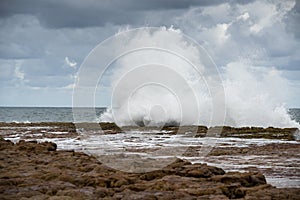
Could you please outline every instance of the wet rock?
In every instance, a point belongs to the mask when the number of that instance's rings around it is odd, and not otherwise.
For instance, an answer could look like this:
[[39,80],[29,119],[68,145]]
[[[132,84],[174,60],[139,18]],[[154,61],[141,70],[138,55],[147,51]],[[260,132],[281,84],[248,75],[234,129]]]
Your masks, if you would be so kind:
[[240,188],[238,184],[234,184],[232,185],[228,185],[221,187],[223,194],[227,196],[230,199],[235,199],[242,198],[244,197],[246,193]]
[[[155,127],[119,127],[114,123],[78,123],[75,125],[74,123],[58,122],[25,123],[8,123],[0,122],[0,133],[5,135],[6,134],[11,135],[16,132],[16,128],[20,132],[25,133],[20,135],[21,139],[41,139],[46,137],[49,138],[75,138],[79,136],[76,129],[83,129],[87,131],[93,131],[100,132],[104,134],[116,134],[128,130],[145,131],[158,130],[157,134],[181,134],[192,133],[193,137],[204,137],[208,136],[223,137],[230,137],[245,138],[249,139],[254,138],[279,139],[288,140],[299,140],[299,130],[296,128],[278,128],[270,127],[266,128],[260,127],[239,127],[239,128],[227,126],[212,127],[208,128],[205,126],[169,126],[167,125],[162,128],[163,133]],[[53,134],[53,132],[60,132],[60,134]],[[30,129],[30,127],[34,127],[34,129]]]
[[211,166],[207,166],[207,164],[194,164],[192,165],[188,165],[184,166],[184,170],[181,173],[184,175],[199,178],[207,178],[211,177],[215,175],[221,175],[225,174],[225,171],[223,169]]
[[103,187],[97,187],[95,190],[94,195],[95,193],[96,198],[100,198],[109,197],[113,195],[114,193],[115,192],[111,189]]
[[251,187],[259,185],[266,184],[266,181],[264,176],[260,173],[259,172],[255,173],[236,173],[230,172],[221,176],[214,176],[212,179],[212,180],[220,182],[227,184],[232,184],[234,183],[239,184],[244,187]]
[[180,159],[159,170],[143,173],[126,173],[109,168],[101,163],[95,158],[79,152],[65,151],[56,151],[56,144],[47,142],[43,143],[21,141],[16,144],[0,139],[0,199],[35,199],[39,200],[74,199],[180,199],[232,199],[236,198],[253,199],[299,199],[299,195],[300,189],[277,189],[267,184],[264,176],[260,173],[240,173],[236,172],[226,173],[220,168],[209,166],[205,164],[193,164],[188,161]]
[[16,145],[19,150],[27,151],[31,151],[39,153],[39,152],[44,151],[56,151],[57,147],[58,146],[54,143],[50,142],[45,142],[38,144],[40,145],[36,145],[37,143],[37,141],[29,141],[25,142],[25,140],[20,140]]
[[14,145],[14,143],[9,140],[6,140],[1,137],[0,138],[0,149],[1,151],[7,148],[11,148],[9,147]]
[[20,200],[48,200],[50,196],[49,195],[39,194],[41,195],[32,196],[28,198],[24,197],[21,197]]
[[237,128],[226,126],[225,125],[222,129],[221,137],[234,137],[252,139],[250,138],[255,138],[276,139],[295,140],[294,136],[296,131],[299,129],[295,128],[278,128],[270,127],[266,128],[258,127],[243,127]]
[[68,200],[77,199],[81,199],[76,197],[74,198],[75,197],[65,196],[52,196],[51,198],[50,196],[48,200]]

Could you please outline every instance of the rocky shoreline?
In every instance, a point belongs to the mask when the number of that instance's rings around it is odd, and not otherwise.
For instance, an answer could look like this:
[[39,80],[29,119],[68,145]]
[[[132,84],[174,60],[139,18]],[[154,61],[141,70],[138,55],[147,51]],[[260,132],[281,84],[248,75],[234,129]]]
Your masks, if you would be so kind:
[[300,199],[300,188],[283,188],[279,189],[267,184],[264,175],[258,172],[244,173],[235,172],[225,173],[223,169],[202,164],[193,164],[185,160],[178,159],[173,163],[160,170],[144,173],[126,173],[109,168],[93,157],[80,152],[56,150],[56,144],[49,142],[38,143],[33,141],[29,142],[21,141],[15,144],[8,140],[0,139],[0,195],[1,199],[48,199],[52,200],[63,199],[219,199]]
[[[31,127],[47,127],[44,129],[55,131],[65,132],[71,136],[77,135],[76,128],[88,130],[100,130],[100,126],[103,134],[115,134],[120,133],[127,130],[147,131],[152,130],[160,130],[162,134],[167,132],[169,134],[181,134],[184,132],[195,132],[194,137],[204,137],[208,136],[208,132],[219,132],[218,137],[232,137],[249,139],[256,138],[274,139],[293,140],[300,140],[300,134],[299,129],[295,128],[279,128],[269,127],[265,128],[261,127],[239,127],[239,128],[227,126],[218,127],[194,126],[180,126],[180,130],[178,126],[166,126],[158,129],[157,127],[119,127],[114,123],[79,123],[75,124],[70,122],[42,122],[30,123],[0,122],[0,130],[19,129]],[[29,133],[34,133],[35,129],[31,129]]]
[[[170,127],[164,127],[159,131],[154,127],[125,127],[121,129],[112,123],[100,123],[102,130],[98,132],[98,124],[83,123],[76,127],[74,123],[47,122],[43,123],[0,123],[0,199],[35,199],[39,200],[72,199],[236,199],[299,199],[300,185],[300,144],[295,136],[299,130],[294,128],[275,128],[245,127],[241,128],[225,127],[218,127],[208,128],[204,126]],[[84,129],[87,133],[97,131],[99,146],[105,145],[111,147],[107,150],[126,155],[136,154],[141,155],[148,154],[162,147],[172,145],[180,145],[187,150],[175,162],[157,170],[143,173],[132,173],[119,171],[105,165],[104,159],[98,158],[85,154],[86,151],[82,151],[82,138],[80,134]],[[215,130],[220,133],[215,145],[204,159],[199,159],[198,154],[207,137],[207,132]],[[196,133],[192,137],[183,133],[196,129]],[[128,133],[123,132],[130,129]]]

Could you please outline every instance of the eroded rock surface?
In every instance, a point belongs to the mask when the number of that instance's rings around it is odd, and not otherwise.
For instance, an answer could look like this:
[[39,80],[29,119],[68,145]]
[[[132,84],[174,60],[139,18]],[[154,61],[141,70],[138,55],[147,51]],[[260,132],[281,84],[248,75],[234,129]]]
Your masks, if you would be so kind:
[[[32,137],[32,134],[41,134],[39,135],[35,135],[34,138],[54,137],[53,134],[56,137],[74,137],[78,136],[76,129],[83,129],[86,131],[97,131],[101,130],[102,134],[115,134],[130,130],[143,131],[143,132],[152,131],[158,128],[154,127],[118,127],[115,123],[103,122],[98,124],[94,123],[76,123],[76,124],[69,122],[57,122],[23,123],[10,123],[0,122],[0,133],[3,133],[5,137],[5,135],[17,134],[22,133],[21,136],[22,139],[26,139]],[[278,128],[270,127],[266,128],[260,127],[241,127],[239,128],[226,126],[218,127],[212,127],[208,128],[205,126],[181,126],[180,128],[177,126],[164,126],[160,132],[162,134],[185,134],[186,132],[190,132],[195,133],[194,137],[199,137],[212,136],[215,132],[218,135],[213,135],[219,137],[232,137],[249,139],[256,138],[274,139],[293,140],[299,140],[300,134],[298,128]],[[54,134],[60,132],[60,134]]]
[[66,199],[219,199],[232,199],[236,198],[249,199],[300,199],[300,189],[291,188],[285,189],[278,189],[266,183],[265,177],[260,173],[240,173],[236,172],[226,173],[220,168],[209,166],[205,164],[192,164],[188,161],[178,159],[178,160],[162,169],[150,172],[137,174],[118,171],[107,167],[96,159],[83,153],[71,151],[56,151],[56,144],[50,142],[38,143],[21,141],[15,144],[9,141],[0,139],[0,199],[47,199],[51,200]]

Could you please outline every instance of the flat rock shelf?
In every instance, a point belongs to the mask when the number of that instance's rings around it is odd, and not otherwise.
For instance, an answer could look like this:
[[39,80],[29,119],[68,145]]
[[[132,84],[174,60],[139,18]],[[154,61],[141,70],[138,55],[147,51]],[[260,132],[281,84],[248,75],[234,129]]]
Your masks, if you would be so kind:
[[[185,152],[172,163],[158,170],[142,173],[131,173],[119,171],[109,167],[94,157],[86,154],[82,151],[83,139],[73,123],[0,123],[0,199],[157,199],[295,199],[300,199],[300,144],[296,136],[298,129],[258,128],[251,127],[241,128],[224,127],[219,138],[208,138],[216,140],[215,145],[206,157],[200,159],[197,154],[203,143],[207,138],[205,134],[209,128],[199,125],[197,133],[192,138],[184,133],[177,133],[178,127],[165,127],[161,130],[145,127],[136,128],[132,127],[119,128],[114,124],[108,123],[102,124],[102,131],[97,133],[98,141],[97,145],[101,146],[101,142],[111,147],[114,152],[136,153],[142,155],[146,154],[163,146],[176,146],[180,145],[186,148]],[[89,124],[85,124],[85,131],[93,132]],[[187,133],[191,127],[184,127]]]

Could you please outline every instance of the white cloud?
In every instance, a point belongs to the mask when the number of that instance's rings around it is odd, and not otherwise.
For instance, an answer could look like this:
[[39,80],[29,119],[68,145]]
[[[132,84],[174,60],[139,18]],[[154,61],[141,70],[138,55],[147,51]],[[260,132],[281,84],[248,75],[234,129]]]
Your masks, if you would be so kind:
[[[292,67],[291,63],[299,62],[300,52],[299,48],[300,42],[291,32],[286,29],[286,22],[289,16],[289,13],[295,5],[295,0],[288,1],[272,0],[270,1],[256,1],[246,4],[240,4],[238,5],[225,3],[217,6],[201,7],[195,7],[176,17],[176,22],[175,26],[183,30],[183,32],[200,42],[209,53],[218,66],[230,66],[229,63],[240,62],[255,67],[259,69],[263,67],[271,72],[275,71],[270,67],[274,67],[278,70],[289,70],[300,71],[295,69],[295,63]],[[289,105],[296,105],[292,97],[290,100],[285,99]],[[290,82],[292,88],[300,88],[294,82]],[[233,76],[237,76],[237,71],[236,69]],[[281,96],[286,96],[282,92]]]
[[78,65],[77,64],[76,62],[72,60],[72,61],[67,57],[65,57],[65,63],[69,66],[74,68]]
[[[263,56],[255,56],[265,60],[256,59],[255,62],[265,62],[270,66],[282,67],[282,65],[288,67],[287,63],[282,62],[282,60],[288,60],[294,57],[300,56],[297,50],[299,45],[299,41],[295,39],[292,33],[287,31],[285,21],[287,15],[295,5],[295,1],[256,1],[246,4],[242,4],[236,5],[227,3],[216,6],[203,7],[199,8],[195,7],[190,9],[180,16],[175,17],[175,26],[183,30],[183,32],[191,36],[202,44],[215,60],[218,66],[222,66],[239,59],[245,55],[250,55],[257,49],[265,49]],[[288,58],[284,57],[291,56]]]
[[20,69],[22,63],[20,62],[22,61],[16,61],[16,65],[14,73],[15,73],[15,77],[16,77],[21,80],[23,81],[25,76],[24,71],[23,73]]
[[248,12],[245,12],[245,13],[237,17],[237,20],[241,20],[246,21],[250,16]]
[[252,3],[245,5],[239,5],[237,9],[248,13],[249,16],[251,16],[251,20],[252,24],[250,27],[250,31],[254,34],[258,33],[264,29],[269,27],[276,26],[276,23],[281,23],[284,18],[289,11],[294,7],[295,3],[295,1],[288,0],[286,1],[275,0],[271,1],[256,1]]

